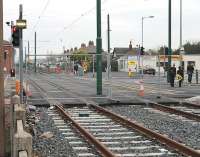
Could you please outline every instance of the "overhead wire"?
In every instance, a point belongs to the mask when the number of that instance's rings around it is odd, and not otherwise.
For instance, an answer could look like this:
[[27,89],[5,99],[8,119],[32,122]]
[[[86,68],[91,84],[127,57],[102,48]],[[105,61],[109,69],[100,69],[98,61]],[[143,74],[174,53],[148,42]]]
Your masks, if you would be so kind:
[[[92,12],[96,9],[96,6],[95,6],[90,9],[81,14],[80,16],[75,19],[69,24],[63,27],[61,31],[58,33],[57,33],[56,37],[54,37],[57,41],[57,37],[61,35],[59,34],[61,34],[67,30],[69,30],[73,25],[74,27],[74,24],[78,23],[82,18],[86,16]],[[50,1],[51,0],[47,0],[47,1],[43,9],[38,17],[37,21],[33,27],[31,33],[35,30],[39,23],[41,19],[41,18],[44,14],[49,5]],[[104,4],[108,1],[110,0],[105,0],[101,3]],[[51,40],[50,42],[54,41],[55,40]]]
[[[63,27],[63,29],[57,34],[55,38],[57,37],[64,32],[69,29],[75,24],[79,22],[82,18],[86,16],[92,12],[96,9],[96,6],[95,6],[90,9],[81,14],[80,16],[75,19],[69,24]],[[109,0],[105,0],[101,3],[103,4],[107,2]]]
[[[35,24],[32,29],[31,34],[32,32],[33,31],[34,31],[38,25],[41,19],[41,18],[44,14],[49,5],[50,1],[51,0],[47,0],[47,2],[46,2],[44,7],[39,15]],[[29,34],[29,36],[30,36],[30,35]]]

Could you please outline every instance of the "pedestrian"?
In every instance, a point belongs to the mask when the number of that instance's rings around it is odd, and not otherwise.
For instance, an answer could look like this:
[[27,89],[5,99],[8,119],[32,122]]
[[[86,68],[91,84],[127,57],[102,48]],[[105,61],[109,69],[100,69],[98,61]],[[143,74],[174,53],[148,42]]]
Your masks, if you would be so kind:
[[192,81],[192,77],[194,70],[194,68],[192,64],[190,62],[187,67],[188,80],[188,84],[189,82],[191,85]]
[[78,67],[77,63],[74,67],[74,74],[77,75],[78,73]]
[[169,78],[171,87],[174,87],[174,82],[176,75],[176,68],[174,63],[173,67],[170,67],[169,72]]
[[183,80],[184,76],[184,72],[181,66],[180,65],[177,72],[177,76],[179,83],[179,87],[181,87]]
[[11,77],[15,77],[15,70],[16,69],[12,68],[10,70],[10,75]]

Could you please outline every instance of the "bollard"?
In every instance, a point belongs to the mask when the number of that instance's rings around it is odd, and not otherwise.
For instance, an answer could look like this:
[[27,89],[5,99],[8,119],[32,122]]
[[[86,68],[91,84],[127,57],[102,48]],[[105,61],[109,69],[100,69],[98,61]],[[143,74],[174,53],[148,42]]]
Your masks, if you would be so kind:
[[[17,128],[16,132],[14,136],[14,141],[13,150],[14,148],[13,155],[15,157],[20,157],[19,154],[19,152],[26,151],[27,153],[27,157],[32,157],[32,137],[29,133],[25,132],[23,128],[23,124],[22,120],[17,120],[16,124]],[[24,156],[24,153],[23,154]]]
[[11,102],[13,105],[16,104],[20,104],[20,97],[18,95],[14,95],[11,100]]
[[18,120],[22,120],[24,125],[25,123],[25,109],[21,106],[19,104],[15,104],[14,107],[14,130],[16,130],[17,123],[16,125],[17,121]]
[[13,145],[14,143],[13,142],[15,130],[14,127],[14,121],[15,123],[14,116],[14,104],[19,104],[20,103],[20,99],[18,95],[14,95],[16,94],[15,88],[14,90],[12,90],[11,106],[10,105],[11,109],[10,111],[11,111],[10,115],[11,121],[11,126],[10,133],[11,137],[10,135],[11,139],[11,156],[13,156]]
[[[14,116],[13,120],[14,126],[13,133],[13,140],[12,153],[13,157],[21,157],[25,155],[26,155],[24,152],[28,152],[27,153],[27,157],[31,157],[32,153],[32,136],[24,130],[25,118],[25,110],[21,104],[18,104],[19,99],[19,96],[14,95],[12,101],[14,103],[18,103],[16,104],[14,104]],[[19,156],[20,155],[22,156]]]
[[196,70],[196,84],[198,84],[198,70]]
[[21,157],[28,157],[28,155],[26,151],[20,151],[18,156]]

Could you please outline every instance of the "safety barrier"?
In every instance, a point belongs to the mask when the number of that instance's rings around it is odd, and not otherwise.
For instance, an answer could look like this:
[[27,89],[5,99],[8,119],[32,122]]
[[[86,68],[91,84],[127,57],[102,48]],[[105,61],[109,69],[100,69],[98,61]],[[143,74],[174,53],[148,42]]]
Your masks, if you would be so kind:
[[12,97],[12,103],[14,106],[13,123],[13,147],[12,145],[13,150],[12,151],[13,157],[31,157],[32,155],[32,136],[24,130],[25,118],[25,110],[23,106],[24,105],[19,104],[19,96],[16,95]]

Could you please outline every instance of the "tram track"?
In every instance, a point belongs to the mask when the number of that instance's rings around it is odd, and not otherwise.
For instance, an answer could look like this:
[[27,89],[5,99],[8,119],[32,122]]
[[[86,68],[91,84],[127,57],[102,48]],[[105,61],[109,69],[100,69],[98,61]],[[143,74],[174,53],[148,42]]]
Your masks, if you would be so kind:
[[[167,139],[172,141],[168,143],[165,141],[161,141],[163,140],[159,141],[163,144],[163,143],[167,145],[169,147],[173,147],[173,149],[178,150],[181,154],[193,156],[199,156],[200,154],[196,151],[191,148],[187,147],[182,144],[179,143],[180,145],[178,147],[176,146],[174,146],[178,143],[176,142],[168,138]],[[150,131],[150,135],[146,135],[146,133],[143,132],[143,134],[145,134],[145,136],[151,137],[153,139],[155,139],[155,137],[152,137],[152,131],[151,133]],[[50,83],[51,85],[59,87],[59,89],[61,89],[60,85],[56,85],[55,83]],[[94,105],[93,104],[92,105],[90,101],[89,103],[86,99],[85,101],[90,107]],[[54,103],[56,102],[49,102],[53,104],[52,105],[58,105],[59,103],[58,101],[56,104]],[[62,90],[66,90],[65,91],[67,90],[67,92],[71,92],[71,91],[66,89],[63,87],[62,86]],[[189,153],[195,153],[191,155],[192,154],[186,154]],[[74,92],[73,95],[75,94]],[[182,149],[183,146],[183,151]],[[107,112],[109,112],[108,110]],[[175,142],[175,144],[173,143]],[[130,123],[129,124],[130,126]],[[172,144],[169,144],[170,143]]]
[[[180,105],[166,104],[161,104],[142,98],[137,97],[134,99],[138,99],[138,100],[147,104],[148,104],[148,106],[161,111],[177,115],[177,116],[181,116],[190,120],[191,120],[195,121],[200,122],[200,106],[198,105],[183,102],[182,101]],[[74,95],[70,94],[70,95],[74,97],[78,96],[82,96],[79,93],[75,92],[70,89],[63,86],[59,86],[58,88],[58,84],[54,83],[53,80],[49,81],[49,80],[47,81],[48,78],[45,77],[47,82],[51,85],[66,93],[67,94],[69,94],[69,90],[71,94],[72,92],[73,94]],[[84,98],[80,98],[82,102],[83,101],[84,103],[85,99]]]

